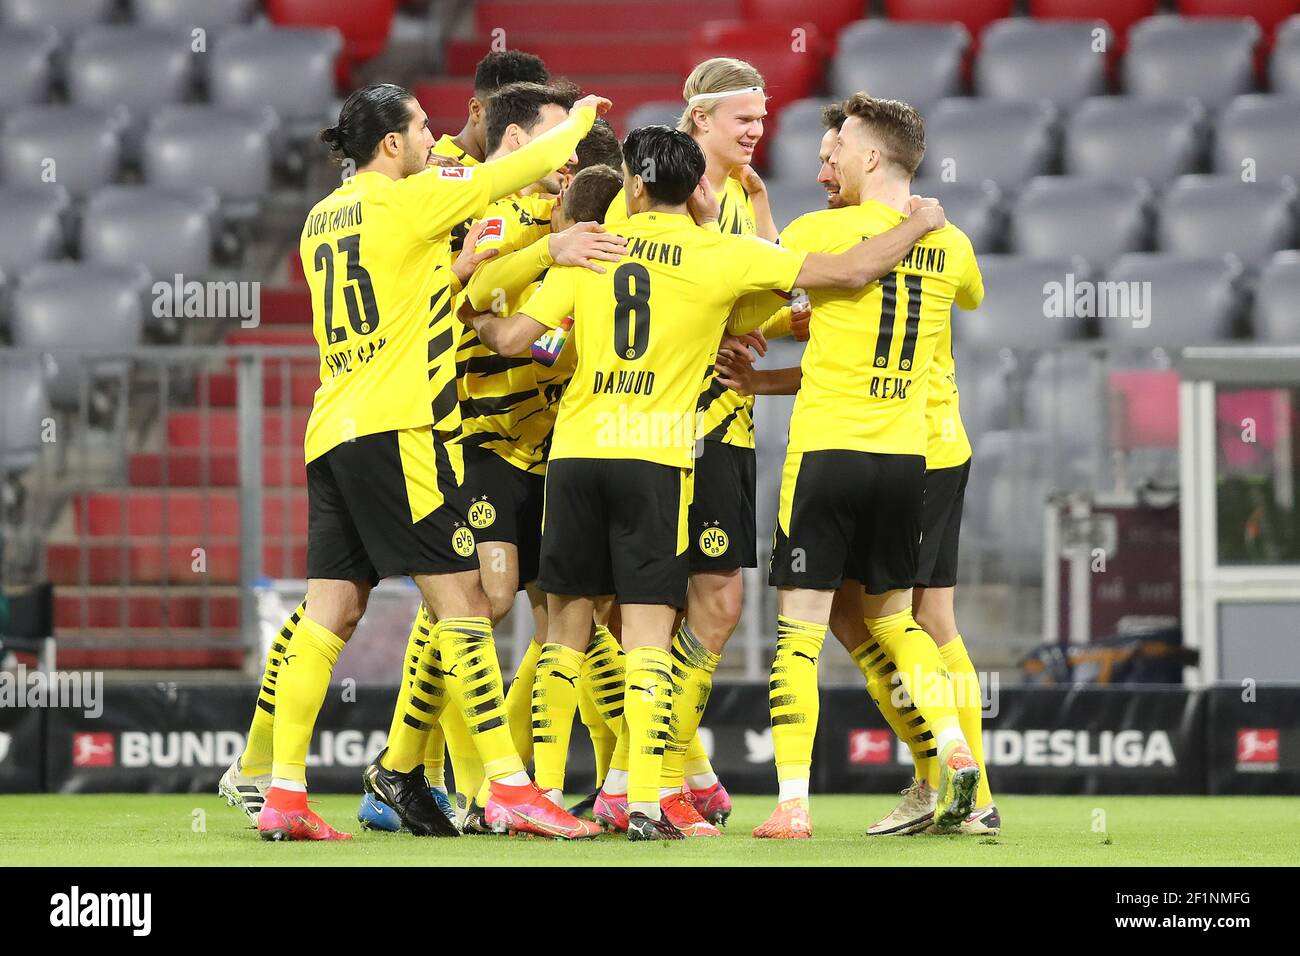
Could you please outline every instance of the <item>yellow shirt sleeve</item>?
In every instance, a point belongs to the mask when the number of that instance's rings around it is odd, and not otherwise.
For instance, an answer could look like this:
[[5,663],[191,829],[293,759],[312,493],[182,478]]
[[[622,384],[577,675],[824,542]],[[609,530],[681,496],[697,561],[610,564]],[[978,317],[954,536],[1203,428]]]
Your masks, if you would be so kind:
[[792,310],[789,305],[784,305],[760,326],[759,330],[766,339],[777,339],[792,335]]
[[468,300],[476,311],[483,312],[491,309],[497,290],[502,290],[508,302],[520,293],[554,262],[549,252],[549,237],[543,237],[525,248],[487,260],[476,269],[466,290]]
[[[760,328],[766,338],[777,337],[790,334],[791,310],[775,292],[765,290],[748,294],[737,300],[728,318],[727,333],[735,335],[741,335]],[[768,335],[768,326],[778,328],[774,335]],[[782,312],[784,315],[784,331],[779,331]]]
[[972,248],[969,253],[969,265],[955,299],[955,303],[959,308],[969,311],[977,309],[982,303],[984,296],[984,288],[981,272]]
[[490,177],[480,176],[481,167],[431,167],[392,184],[397,206],[422,238],[432,241],[449,233],[451,229],[467,219],[480,217],[492,199]]
[[565,318],[574,312],[576,297],[578,273],[582,267],[568,266],[550,269],[541,285],[528,300],[526,315],[551,329],[559,327]]
[[[751,236],[723,236],[729,242],[728,255],[724,257],[723,279],[731,288],[738,299],[751,292],[778,289],[787,291],[794,286],[807,254]],[[764,318],[772,315],[773,307]]]

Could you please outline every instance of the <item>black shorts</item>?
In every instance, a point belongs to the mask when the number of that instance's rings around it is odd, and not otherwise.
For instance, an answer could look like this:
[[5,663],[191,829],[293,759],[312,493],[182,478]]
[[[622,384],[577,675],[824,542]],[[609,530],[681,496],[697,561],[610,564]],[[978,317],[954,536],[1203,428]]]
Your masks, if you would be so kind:
[[957,579],[959,540],[964,498],[971,462],[969,458],[964,464],[949,468],[930,470],[925,473],[922,524],[916,587],[954,587]]
[[768,581],[774,586],[829,590],[838,588],[845,577],[860,581],[871,595],[913,587],[917,574],[925,468],[925,456],[880,454],[846,450],[822,450],[787,453]]
[[307,464],[308,520],[307,577],[313,578],[372,581],[395,575],[459,572],[478,568],[473,535],[468,524],[457,477],[462,473],[461,448],[444,443],[427,427],[371,434],[346,441]]
[[535,580],[538,572],[545,477],[529,473],[515,467],[493,452],[481,447],[469,445],[464,447],[465,477],[462,487],[469,523],[478,542],[503,542],[515,545],[518,552],[519,586]]
[[549,461],[538,584],[547,593],[590,596],[614,595],[619,603],[684,606],[689,570],[686,548],[689,475],[686,469],[639,460],[566,458]]
[[706,571],[724,571],[757,566],[755,491],[755,450],[714,441],[704,441],[702,453],[695,463],[693,481],[694,489],[689,511],[689,565],[691,573]]

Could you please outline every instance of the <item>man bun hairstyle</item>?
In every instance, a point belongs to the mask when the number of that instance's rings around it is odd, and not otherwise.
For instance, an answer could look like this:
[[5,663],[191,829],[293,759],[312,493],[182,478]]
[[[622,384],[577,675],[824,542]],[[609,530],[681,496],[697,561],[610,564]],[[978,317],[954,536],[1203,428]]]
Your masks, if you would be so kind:
[[622,173],[610,166],[601,164],[591,166],[580,171],[565,189],[563,203],[564,212],[573,222],[604,222],[606,212],[623,185]]
[[650,196],[657,204],[675,206],[686,202],[704,174],[706,163],[701,149],[692,137],[685,132],[657,124],[632,130],[626,137],[623,146],[624,162],[631,175],[641,175]]
[[909,179],[915,176],[925,152],[925,134],[924,123],[918,112],[909,104],[896,100],[874,98],[863,92],[857,92],[844,101],[843,109],[847,117],[857,117],[865,124],[868,130],[880,143],[885,160],[905,172]]
[[391,132],[405,133],[411,121],[412,106],[416,102],[414,96],[405,88],[392,84],[375,84],[358,89],[347,98],[340,111],[337,125],[320,130],[319,138],[335,155],[337,162],[350,160],[357,166],[364,166],[373,159],[383,138]]
[[479,61],[476,67],[474,85],[475,94],[490,95],[506,85],[519,82],[545,84],[550,81],[550,75],[542,59],[537,55],[514,49],[490,52]]
[[518,82],[502,87],[487,100],[485,146],[487,155],[491,155],[499,148],[507,130],[512,125],[517,125],[526,132],[530,132],[542,121],[541,108],[546,105],[556,105],[567,111],[571,109],[577,98],[578,89],[571,84],[547,85],[529,82]]

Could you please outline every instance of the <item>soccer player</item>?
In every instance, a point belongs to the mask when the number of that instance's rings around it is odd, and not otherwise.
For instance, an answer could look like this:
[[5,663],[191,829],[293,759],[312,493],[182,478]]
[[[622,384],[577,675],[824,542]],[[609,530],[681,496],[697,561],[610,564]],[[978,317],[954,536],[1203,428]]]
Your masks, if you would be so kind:
[[454,835],[455,831],[431,797],[422,764],[428,732],[448,701],[466,716],[492,784],[492,802],[512,829],[573,838],[593,835],[594,828],[554,808],[529,779],[511,743],[492,635],[489,603],[480,582],[473,538],[458,484],[464,468],[461,449],[446,440],[459,426],[451,309],[450,230],[467,217],[481,215],[491,201],[514,192],[562,164],[608,102],[592,96],[577,103],[566,122],[514,154],[478,167],[426,168],[433,139],[424,113],[409,92],[390,83],[358,89],[343,105],[338,123],[320,136],[339,156],[356,164],[357,173],[311,209],[299,243],[313,297],[313,326],[321,352],[321,376],[305,438],[309,504],[307,609],[278,670],[272,782],[257,822],[266,839],[339,839],[348,837],[332,829],[306,806],[305,756],[336,658],[362,615],[373,583],[391,574],[411,575],[437,621],[419,659],[417,680],[400,691],[405,711],[384,752],[364,773],[365,788],[396,809],[404,827],[417,835]]
[[[963,834],[995,835],[1000,832],[1000,817],[991,795],[982,750],[982,723],[977,676],[958,632],[953,608],[962,506],[971,457],[971,447],[961,419],[949,323],[937,342],[930,372],[926,406],[927,451],[918,573],[913,593],[913,613],[919,625],[934,639],[946,667],[956,682],[956,701],[961,728],[982,773],[973,811],[958,827]],[[916,774],[897,807],[867,830],[868,835],[893,835],[939,831],[933,823],[938,777],[933,732],[901,690],[894,662],[887,657],[871,666],[879,650],[866,625],[860,599],[862,583],[847,577],[834,597],[829,628],[863,672],[869,693],[898,737],[909,745]],[[720,377],[731,387],[753,394],[795,394],[799,389],[801,368],[753,371],[746,351],[719,352]],[[820,145],[818,181],[826,188],[828,209],[842,208],[839,183],[830,159],[846,116],[841,103],[827,104],[822,114],[827,130]]]
[[[813,292],[809,344],[802,363],[802,379],[792,418],[769,581],[779,589],[778,643],[768,686],[780,792],[776,811],[753,832],[756,837],[806,838],[812,835],[807,788],[818,703],[815,669],[837,589],[849,578],[872,643],[858,649],[866,659],[863,666],[893,672],[932,731],[939,769],[935,824],[954,827],[970,812],[982,772],[963,734],[948,674],[935,643],[912,616],[912,589],[917,580],[927,446],[926,425],[927,391],[935,349],[947,331],[952,304],[974,309],[983,297],[982,281],[968,238],[952,225],[927,236],[882,280],[857,293]],[[908,104],[856,94],[844,103],[846,116],[831,156],[843,206],[801,216],[782,233],[782,244],[794,250],[836,251],[901,221],[911,198],[911,181],[924,153],[924,127],[919,115]]]
[[[704,177],[706,161],[697,143],[685,133],[661,126],[632,130],[624,144],[624,193],[629,219],[616,230],[630,242],[625,261],[605,274],[554,267],[522,311],[509,316],[479,315],[469,320],[482,341],[501,354],[514,354],[572,316],[578,366],[561,400],[548,468],[539,584],[548,596],[548,640],[543,651],[556,650],[556,660],[571,672],[580,662],[590,639],[594,597],[613,596],[620,608],[626,664],[624,709],[630,752],[627,831],[630,840],[681,839],[685,834],[663,817],[663,805],[688,804],[680,789],[660,797],[664,745],[677,708],[696,706],[692,698],[674,694],[671,650],[674,619],[685,604],[687,585],[687,513],[696,430],[694,411],[704,370],[711,368],[724,330],[741,333],[750,329],[728,322],[737,299],[756,290],[862,286],[887,272],[925,232],[942,222],[942,212],[931,209],[840,255],[805,255],[753,237],[727,235],[695,225],[688,200],[702,219],[715,222],[719,205]],[[573,697],[551,689],[548,716],[558,749],[566,746],[573,718]],[[545,674],[539,667],[535,695],[547,682],[569,684],[562,674]]]

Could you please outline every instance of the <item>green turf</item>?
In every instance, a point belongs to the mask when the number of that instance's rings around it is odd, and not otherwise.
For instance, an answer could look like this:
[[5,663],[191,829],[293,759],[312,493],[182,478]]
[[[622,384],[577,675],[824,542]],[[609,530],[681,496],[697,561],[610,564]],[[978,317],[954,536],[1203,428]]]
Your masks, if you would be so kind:
[[[765,817],[774,802],[768,797],[741,797],[723,839],[635,845],[611,834],[581,845],[529,838],[480,837],[436,840],[362,831],[347,844],[272,844],[261,841],[240,815],[215,796],[192,795],[24,795],[0,797],[0,865],[412,865],[944,865],[1293,865],[1294,845],[1279,836],[1300,828],[1300,801],[1285,798],[1207,797],[1001,797],[998,802],[1007,827],[999,838],[952,837],[865,838],[863,828],[892,807],[892,796],[816,796],[813,802],[815,838],[809,841],[766,841],[751,839],[748,832]],[[356,797],[324,795],[316,808],[334,825],[355,830]]]

